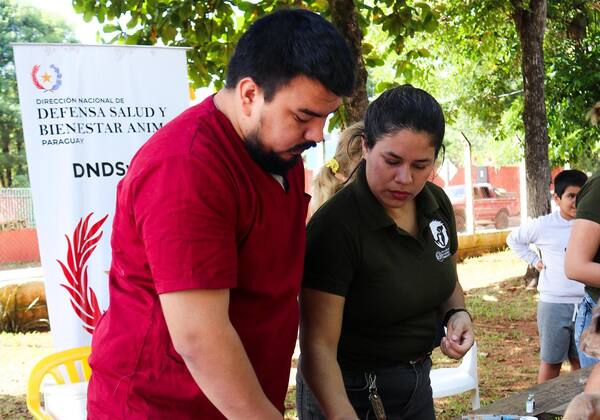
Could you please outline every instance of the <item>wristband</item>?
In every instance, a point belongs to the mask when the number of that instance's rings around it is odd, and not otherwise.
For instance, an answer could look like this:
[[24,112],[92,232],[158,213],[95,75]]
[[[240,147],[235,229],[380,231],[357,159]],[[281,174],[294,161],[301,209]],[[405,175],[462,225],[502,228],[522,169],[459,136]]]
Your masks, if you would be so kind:
[[462,312],[466,312],[472,322],[472,319],[471,314],[464,308],[455,308],[448,310],[444,316],[443,321],[443,326],[446,327],[449,320],[455,313]]

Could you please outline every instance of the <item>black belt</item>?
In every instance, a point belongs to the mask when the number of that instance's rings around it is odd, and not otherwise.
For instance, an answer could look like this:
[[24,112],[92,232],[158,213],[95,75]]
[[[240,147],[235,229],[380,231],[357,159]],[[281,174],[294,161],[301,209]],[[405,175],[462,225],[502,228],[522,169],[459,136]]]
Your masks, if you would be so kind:
[[417,357],[412,360],[407,362],[403,362],[403,363],[412,364],[410,365],[418,364],[422,363],[430,357],[432,353],[430,352],[423,355]]
[[393,369],[397,367],[400,367],[405,366],[405,367],[417,365],[421,364],[427,360],[431,355],[432,353],[430,352],[423,355],[418,356],[408,361],[401,361],[393,362],[388,366],[386,366],[381,368],[379,368],[384,370],[389,369]]

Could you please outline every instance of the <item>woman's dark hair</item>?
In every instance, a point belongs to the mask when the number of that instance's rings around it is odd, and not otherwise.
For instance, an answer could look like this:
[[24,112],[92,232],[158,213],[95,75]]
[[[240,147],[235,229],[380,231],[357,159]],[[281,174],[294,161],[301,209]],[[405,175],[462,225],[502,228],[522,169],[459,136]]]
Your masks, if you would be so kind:
[[442,109],[438,102],[431,95],[425,91],[407,84],[390,89],[384,92],[368,106],[364,119],[366,145],[370,150],[383,136],[390,135],[402,129],[407,129],[417,132],[424,132],[430,135],[436,158],[439,151],[443,146],[443,139],[445,131],[445,121]]
[[231,89],[244,77],[250,77],[264,90],[265,101],[270,101],[279,88],[287,84],[292,78],[302,75],[318,81],[328,90],[339,96],[351,96],[354,86],[355,60],[347,44],[331,23],[315,13],[300,9],[282,9],[263,17],[254,22],[239,40],[228,66],[226,88]]

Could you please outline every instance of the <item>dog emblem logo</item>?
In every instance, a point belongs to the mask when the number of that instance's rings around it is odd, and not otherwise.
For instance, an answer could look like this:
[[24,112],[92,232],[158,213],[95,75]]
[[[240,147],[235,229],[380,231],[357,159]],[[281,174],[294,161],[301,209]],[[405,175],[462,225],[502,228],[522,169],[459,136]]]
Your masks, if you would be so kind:
[[448,245],[449,239],[448,233],[445,225],[440,221],[435,219],[430,222],[429,227],[432,233],[434,241],[439,248],[444,248]]

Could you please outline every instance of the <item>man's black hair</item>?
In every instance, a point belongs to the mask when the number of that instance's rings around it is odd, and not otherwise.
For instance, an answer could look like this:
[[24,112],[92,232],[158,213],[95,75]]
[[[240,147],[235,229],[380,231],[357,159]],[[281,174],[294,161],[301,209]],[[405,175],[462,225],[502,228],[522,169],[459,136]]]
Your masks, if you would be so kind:
[[403,129],[407,129],[417,132],[424,132],[430,135],[436,158],[443,145],[443,139],[445,131],[445,120],[441,106],[430,94],[423,90],[407,84],[385,91],[374,101],[368,107],[364,117],[365,133],[365,140],[368,148],[372,149],[383,136],[392,134]]
[[302,75],[318,81],[328,90],[338,96],[351,96],[354,85],[355,60],[347,44],[331,23],[315,13],[300,9],[282,9],[263,17],[252,24],[239,40],[229,64],[227,72],[226,89],[234,88],[243,77],[250,77],[263,89],[265,100],[270,101],[279,88],[287,84],[292,78]]
[[554,181],[554,191],[560,199],[561,198],[566,189],[570,186],[581,187],[584,185],[588,178],[586,174],[581,171],[577,170],[563,170],[555,176]]

